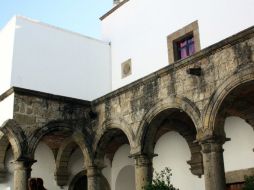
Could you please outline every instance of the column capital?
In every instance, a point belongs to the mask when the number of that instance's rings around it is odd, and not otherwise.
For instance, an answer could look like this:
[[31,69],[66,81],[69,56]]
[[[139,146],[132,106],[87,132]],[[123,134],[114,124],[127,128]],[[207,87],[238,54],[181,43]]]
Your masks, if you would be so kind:
[[94,165],[89,165],[91,166],[87,166],[86,171],[87,169],[87,177],[91,177],[100,176],[101,175],[101,171],[103,167],[101,167]]
[[31,169],[31,166],[36,162],[37,162],[36,160],[26,157],[21,157],[11,162],[12,163],[14,164],[14,168],[17,169]]
[[26,190],[28,184],[27,184],[29,177],[30,179],[31,172],[31,168],[32,164],[36,162],[37,161],[33,159],[28,157],[19,157],[18,159],[12,162],[14,165],[14,189],[17,190]]
[[156,154],[147,154],[137,153],[139,154],[134,154],[129,156],[130,158],[134,158],[135,160],[135,164],[138,166],[143,166],[152,165],[152,161],[153,157],[159,156]]
[[222,147],[222,144],[217,142],[203,142],[202,144],[201,142],[202,152],[205,153],[218,152],[222,152],[224,151]]

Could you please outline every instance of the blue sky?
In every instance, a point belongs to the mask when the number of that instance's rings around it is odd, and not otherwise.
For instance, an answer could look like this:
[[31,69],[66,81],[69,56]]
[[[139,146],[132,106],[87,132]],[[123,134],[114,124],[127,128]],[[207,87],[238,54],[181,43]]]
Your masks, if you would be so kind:
[[112,8],[113,0],[0,0],[0,29],[4,26],[13,15],[20,15],[44,22],[53,25],[89,36],[97,38],[101,37],[100,36],[100,22],[99,17],[105,13]]

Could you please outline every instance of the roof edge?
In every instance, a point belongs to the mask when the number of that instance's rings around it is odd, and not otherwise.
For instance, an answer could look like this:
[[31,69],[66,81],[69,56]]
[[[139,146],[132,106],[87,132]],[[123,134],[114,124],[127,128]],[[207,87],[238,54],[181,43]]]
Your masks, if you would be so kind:
[[123,0],[123,1],[119,3],[106,13],[102,16],[100,18],[101,22],[103,20],[111,14],[117,10],[121,7],[130,0]]
[[44,92],[27,89],[18,87],[12,87],[6,91],[2,94],[0,96],[0,102],[2,101],[9,96],[14,93],[21,95],[33,96],[36,97],[48,99],[63,102],[67,102],[72,103],[79,104],[87,106],[90,106],[91,104],[91,102],[90,101],[74,98],[58,95],[48,93]]
[[92,37],[88,36],[78,32],[76,32],[66,29],[50,24],[43,22],[39,20],[33,19],[25,16],[19,15],[14,16],[19,19],[22,19],[26,21],[31,23],[36,24],[49,28],[60,31],[61,32],[63,32],[71,34],[79,37],[88,39],[89,40],[96,41],[103,44],[108,45],[109,43],[105,41]]

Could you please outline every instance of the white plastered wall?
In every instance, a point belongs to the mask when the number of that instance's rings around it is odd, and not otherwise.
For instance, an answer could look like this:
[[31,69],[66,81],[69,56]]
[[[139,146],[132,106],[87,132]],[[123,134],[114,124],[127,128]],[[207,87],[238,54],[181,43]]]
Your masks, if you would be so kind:
[[15,29],[16,17],[12,18],[2,30],[0,30],[0,94],[4,93],[6,91],[10,88],[11,82],[11,77],[12,61],[13,53],[14,37]]
[[5,166],[7,170],[6,180],[3,184],[3,182],[0,183],[0,189],[3,190],[13,190],[13,173],[14,167],[12,163],[10,162],[13,161],[13,153],[11,148],[10,147],[7,151],[5,159]]
[[155,171],[159,172],[166,167],[169,167],[172,171],[173,176],[171,181],[174,186],[182,190],[187,190],[191,189],[200,190],[205,190],[204,182],[204,178],[199,178],[193,175],[189,169],[191,167],[187,163],[188,159],[189,161],[191,157],[190,149],[186,141],[179,133],[175,132],[167,132],[159,138],[156,143],[154,151],[158,156],[153,159],[153,166]]
[[60,187],[57,186],[54,176],[55,168],[55,163],[54,156],[52,151],[45,143],[41,142],[37,146],[34,157],[37,162],[32,165],[32,168],[31,177],[38,177],[43,179],[45,188],[48,189],[60,190]]
[[[127,166],[134,166],[134,160],[131,158],[129,158],[130,152],[130,146],[126,144],[124,145],[122,145],[116,152],[113,159],[112,163],[112,167],[111,172],[112,170],[111,176],[112,174],[111,181],[111,190],[122,190],[118,188],[116,188],[117,179],[122,169],[126,167]],[[132,189],[133,185],[135,186],[135,176],[131,175],[130,176],[131,172],[129,172],[124,174],[126,179],[127,178],[130,180],[122,181],[122,187],[129,187],[129,189]],[[130,183],[131,182],[133,183]]]
[[134,160],[131,158],[129,158],[130,152],[130,146],[126,144],[118,148],[118,149],[115,153],[112,163],[112,165],[108,159],[105,159],[105,163],[106,167],[102,172],[105,177],[108,181],[112,190],[126,190],[135,189],[135,177],[134,164]]
[[61,189],[68,190],[69,186],[69,185],[74,177],[76,175],[81,171],[84,169],[84,160],[83,155],[80,149],[78,148],[73,152],[69,160],[68,167],[69,175],[70,173],[69,178],[68,185],[63,187],[59,187],[56,183],[54,175],[55,171],[55,160],[53,154],[51,150],[45,143],[41,142],[40,142],[35,152],[35,160],[38,160],[37,161],[32,167],[32,177],[41,177],[44,181],[44,185],[46,189],[59,190]]
[[6,121],[9,119],[13,119],[13,115],[14,103],[14,94],[12,94],[10,95],[4,99],[5,100],[0,101],[0,126]]
[[225,143],[223,147],[224,149],[224,158],[225,172],[230,171],[243,169],[250,168],[254,168],[254,154],[253,150],[254,146],[254,132],[252,127],[242,119],[238,117],[228,117],[225,122],[225,132],[227,137],[232,139],[231,140]]
[[[39,177],[43,179],[46,189],[59,190],[61,189],[68,190],[69,186],[60,187],[56,185],[55,176],[54,178],[55,166],[55,162],[53,154],[51,150],[45,143],[41,142],[40,142],[37,147],[35,153],[35,160],[38,160],[37,161],[34,165],[33,163],[31,175],[33,177]],[[68,172],[69,170],[70,174],[68,185],[69,185],[74,176],[80,172],[83,168],[83,155],[80,149],[76,149],[73,153],[70,158]],[[5,160],[5,165],[7,169],[7,177],[5,183],[1,182],[0,185],[0,189],[3,190],[12,190],[13,188],[13,167],[14,167],[11,161],[13,161],[13,156],[12,149],[8,149]]]
[[[1,93],[7,90],[12,86],[20,87],[38,91],[87,100],[92,100],[104,95],[111,91],[111,68],[110,47],[109,43],[94,39],[75,33],[67,31],[36,21],[19,16],[13,18],[11,22],[1,31],[0,40],[0,55],[1,66],[0,73],[0,84],[4,83],[0,87]],[[15,31],[15,40],[13,38]]]
[[[157,70],[168,65],[167,36],[198,19],[199,25],[199,30],[202,48],[206,47],[242,30],[253,25],[254,13],[253,9],[254,5],[254,0],[245,0],[244,3],[240,0],[215,0],[211,1],[203,0],[197,0],[193,1],[185,0],[130,0],[118,9],[102,20],[102,39],[111,42],[112,48],[112,80],[113,90],[120,87]],[[121,76],[121,63],[131,58],[132,62],[132,75],[122,79]]]

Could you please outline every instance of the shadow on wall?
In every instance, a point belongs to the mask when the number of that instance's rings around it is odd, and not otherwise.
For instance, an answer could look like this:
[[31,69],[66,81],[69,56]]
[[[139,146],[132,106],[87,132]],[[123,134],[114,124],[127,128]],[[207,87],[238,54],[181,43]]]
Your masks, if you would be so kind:
[[135,176],[135,170],[134,166],[130,165],[128,165],[121,169],[117,177],[116,182],[115,190],[126,190],[135,189],[135,178],[129,176]]

